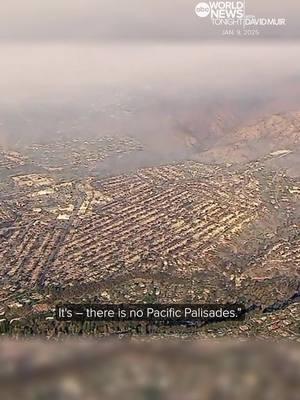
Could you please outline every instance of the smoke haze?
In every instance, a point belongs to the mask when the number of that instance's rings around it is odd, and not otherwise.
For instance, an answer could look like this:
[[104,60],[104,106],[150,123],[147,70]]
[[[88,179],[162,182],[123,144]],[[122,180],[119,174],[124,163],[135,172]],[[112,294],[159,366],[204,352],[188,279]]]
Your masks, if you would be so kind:
[[180,151],[191,137],[200,140],[201,149],[218,139],[222,133],[267,113],[298,109],[300,96],[300,62],[298,22],[300,7],[295,1],[287,1],[283,8],[281,2],[248,0],[246,4],[249,13],[261,16],[287,18],[287,27],[271,27],[264,29],[260,37],[241,40],[226,38],[207,20],[198,18],[193,11],[197,2],[182,0],[166,0],[162,2],[146,0],[114,2],[102,0],[46,0],[42,2],[32,0],[22,3],[14,0],[1,6],[0,23],[0,47],[1,53],[0,76],[0,136],[3,144],[58,136],[120,134],[136,136],[156,151]]

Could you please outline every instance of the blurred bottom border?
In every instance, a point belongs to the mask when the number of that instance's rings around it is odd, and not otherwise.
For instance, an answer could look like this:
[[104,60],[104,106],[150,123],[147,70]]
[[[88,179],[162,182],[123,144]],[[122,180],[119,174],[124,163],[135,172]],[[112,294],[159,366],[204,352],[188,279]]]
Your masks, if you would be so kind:
[[300,391],[300,347],[298,343],[265,341],[193,340],[162,339],[158,337],[146,338],[141,337],[137,340],[111,339],[107,340],[73,339],[61,341],[28,340],[20,341],[4,339],[0,342],[0,398],[5,400],[15,399],[52,400],[137,399],[168,399],[173,400],[234,399],[298,399]]

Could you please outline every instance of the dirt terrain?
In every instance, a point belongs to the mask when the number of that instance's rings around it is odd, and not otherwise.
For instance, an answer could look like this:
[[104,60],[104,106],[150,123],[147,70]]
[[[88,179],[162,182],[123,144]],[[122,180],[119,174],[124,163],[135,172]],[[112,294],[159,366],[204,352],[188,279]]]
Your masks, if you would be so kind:
[[[238,128],[222,136],[222,138],[209,149],[206,151],[199,153],[197,159],[203,162],[220,163],[243,163],[258,159],[262,159],[265,165],[273,169],[281,170],[283,169],[291,176],[299,176],[300,172],[300,112],[293,112],[295,113],[278,114],[265,117],[249,125]],[[270,158],[269,154],[278,156]]]

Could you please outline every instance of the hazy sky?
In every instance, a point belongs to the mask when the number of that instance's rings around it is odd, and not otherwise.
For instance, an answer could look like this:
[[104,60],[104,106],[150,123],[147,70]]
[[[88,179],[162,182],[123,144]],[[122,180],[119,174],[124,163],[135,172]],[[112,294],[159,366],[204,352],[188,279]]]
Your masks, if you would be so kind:
[[[210,21],[196,16],[194,10],[198,0],[45,0],[11,0],[1,4],[0,21],[0,87],[2,95],[1,103],[22,99],[32,99],[36,96],[52,94],[59,100],[77,91],[84,92],[95,86],[118,87],[122,89],[149,89],[172,94],[193,88],[203,92],[262,90],[278,81],[299,76],[299,44],[295,40],[287,42],[286,38],[295,39],[299,32],[300,4],[294,0],[285,0],[284,4],[278,0],[246,0],[247,13],[269,17],[286,17],[288,21],[286,28],[272,27],[267,32],[263,30],[260,37],[251,39],[242,44],[232,38],[223,39],[216,27],[212,27]],[[270,35],[274,40],[266,42]]]
[[[70,108],[84,105],[86,109],[99,110],[99,114],[110,116],[110,106],[117,108],[129,105],[137,110],[135,115],[122,113],[129,120],[136,121],[140,117],[142,127],[155,119],[153,110],[166,110],[173,115],[180,111],[189,115],[190,109],[196,115],[205,102],[218,104],[224,96],[233,97],[244,102],[246,109],[253,99],[275,99],[282,96],[282,88],[292,88],[294,98],[298,95],[294,88],[300,88],[300,61],[299,32],[300,2],[292,0],[246,0],[247,13],[262,17],[287,18],[287,27],[262,29],[260,38],[245,39],[243,43],[230,37],[224,38],[208,19],[201,19],[193,12],[198,1],[184,0],[12,0],[1,3],[0,13],[0,113],[0,133],[16,122],[17,115],[22,115],[21,121],[30,119],[24,116],[24,106],[51,115],[51,106],[58,108],[61,104]],[[285,90],[285,99],[292,98],[291,93]],[[22,121],[17,128],[22,133]],[[9,116],[5,115],[8,106]]]
[[[207,38],[221,38],[216,28],[212,28],[209,19],[200,19],[195,15],[194,9],[199,0],[9,0],[1,3],[0,16],[0,40],[9,41],[75,41],[132,40],[201,40]],[[279,29],[273,28],[265,30],[263,36],[282,38],[299,38],[300,3],[296,0],[246,0],[247,13],[263,17],[281,17],[289,19],[286,27]]]
[[[221,43],[192,43],[170,44],[154,43],[146,45],[142,44],[121,44],[92,45],[56,43],[39,44],[1,44],[2,59],[0,66],[0,84],[3,101],[29,98],[35,95],[57,94],[63,92],[71,96],[99,86],[116,88],[127,91],[150,90],[161,97],[167,96],[186,97],[186,91],[202,93],[239,93],[268,90],[286,79],[299,77],[300,54],[298,43],[288,42],[281,45],[273,41],[243,46],[237,42],[225,45]],[[60,101],[59,95],[56,101]]]

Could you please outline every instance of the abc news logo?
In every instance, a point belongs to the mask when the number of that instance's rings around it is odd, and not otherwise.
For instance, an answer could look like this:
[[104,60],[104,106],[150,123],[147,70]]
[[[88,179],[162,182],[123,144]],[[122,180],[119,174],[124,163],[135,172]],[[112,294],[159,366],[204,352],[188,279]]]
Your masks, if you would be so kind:
[[199,17],[204,18],[209,16],[210,14],[212,18],[243,18],[245,14],[245,5],[244,1],[211,1],[209,2],[200,2],[195,8],[195,12]]
[[211,9],[209,4],[204,2],[201,2],[196,6],[195,11],[198,16],[202,18],[209,16]]

